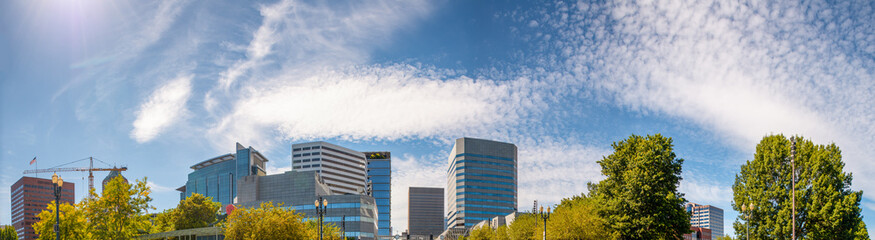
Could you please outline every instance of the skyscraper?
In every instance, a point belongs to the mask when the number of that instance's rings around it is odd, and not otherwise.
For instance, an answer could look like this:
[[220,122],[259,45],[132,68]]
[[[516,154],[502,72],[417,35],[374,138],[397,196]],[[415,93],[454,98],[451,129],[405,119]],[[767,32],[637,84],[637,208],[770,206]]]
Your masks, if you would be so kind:
[[444,203],[443,199],[444,189],[440,188],[416,187],[410,187],[408,197],[408,234],[414,239],[431,236],[434,237],[438,236],[444,231],[444,220],[443,215]]
[[723,236],[723,209],[710,205],[702,205],[694,203],[687,203],[685,206],[687,212],[691,214],[691,220],[690,218],[691,227],[696,227],[711,229],[711,234],[714,238]]
[[203,195],[207,197],[212,197],[213,201],[221,203],[223,206],[234,203],[237,196],[237,180],[243,177],[254,175],[263,176],[266,174],[265,169],[265,164],[268,159],[251,147],[247,148],[237,142],[235,153],[231,153],[212,158],[191,166],[194,171],[188,175],[188,179],[185,186],[177,189],[181,194],[181,200],[195,193]]
[[367,162],[367,178],[371,185],[371,194],[376,200],[379,216],[378,229],[378,238],[383,239],[392,239],[391,226],[391,152],[364,152]]
[[449,166],[448,170],[446,195],[447,201],[446,228],[467,228],[474,225],[483,220],[487,220],[497,216],[504,216],[517,211],[517,147],[513,144],[481,139],[467,138],[458,138],[450,154],[448,160]]
[[[41,220],[36,216],[44,210],[47,209],[47,205],[51,203],[55,198],[52,180],[32,177],[22,177],[10,187],[11,207],[11,216],[12,226],[15,228],[20,240],[27,239],[36,239],[39,237],[31,225]],[[75,184],[71,182],[65,182],[62,187],[61,199],[59,203],[68,203],[73,204],[75,200]]]
[[315,171],[320,173],[325,182],[335,194],[362,194],[366,191],[367,181],[367,163],[363,153],[343,147],[325,142],[320,141],[316,142],[301,143],[292,145],[292,165],[294,171]]

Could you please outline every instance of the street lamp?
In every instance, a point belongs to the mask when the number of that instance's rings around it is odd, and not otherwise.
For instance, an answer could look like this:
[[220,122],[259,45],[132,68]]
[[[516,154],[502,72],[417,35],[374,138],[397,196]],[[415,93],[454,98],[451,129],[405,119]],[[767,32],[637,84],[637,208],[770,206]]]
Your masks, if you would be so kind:
[[55,205],[56,219],[54,227],[54,230],[56,237],[57,240],[60,240],[59,217],[59,203],[61,195],[61,192],[63,184],[63,179],[61,178],[55,173],[52,177],[53,188],[55,197]]
[[341,221],[341,231],[342,239],[346,240],[345,227],[345,215],[343,215]]
[[319,236],[320,240],[324,239],[323,238],[323,216],[326,214],[327,210],[328,201],[320,196],[314,203],[318,216],[319,226]]
[[749,224],[750,220],[750,212],[754,210],[755,209],[755,205],[753,203],[749,203],[749,207],[746,208],[746,205],[742,204],[741,208],[744,215],[746,215],[746,220],[745,224],[747,229],[747,239],[749,240],[750,238]]
[[541,206],[539,211],[539,215],[541,219],[542,218],[544,222],[544,226],[543,239],[546,240],[547,225],[547,221],[549,217],[551,211],[549,205],[546,212],[544,211],[543,206]]

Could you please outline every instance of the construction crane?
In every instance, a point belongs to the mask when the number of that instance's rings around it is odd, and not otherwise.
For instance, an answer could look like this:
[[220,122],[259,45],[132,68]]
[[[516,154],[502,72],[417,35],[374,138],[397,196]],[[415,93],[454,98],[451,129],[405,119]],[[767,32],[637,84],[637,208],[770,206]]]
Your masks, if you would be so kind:
[[[93,171],[126,171],[127,167],[96,168],[92,167],[95,159],[92,156],[87,158],[81,159],[76,161],[61,165],[57,167],[42,169],[25,170],[23,174],[47,173],[48,172],[72,172],[76,171],[83,172],[87,171],[89,174],[88,178],[89,182],[89,190],[94,190],[93,177]],[[89,167],[59,167],[61,166],[78,162],[89,159]],[[109,165],[109,164],[98,159],[98,161],[103,163]]]

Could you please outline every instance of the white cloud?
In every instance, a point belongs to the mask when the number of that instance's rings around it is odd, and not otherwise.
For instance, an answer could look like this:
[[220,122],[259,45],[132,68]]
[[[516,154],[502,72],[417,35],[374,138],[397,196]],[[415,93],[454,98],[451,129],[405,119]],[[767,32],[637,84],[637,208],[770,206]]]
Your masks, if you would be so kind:
[[151,190],[153,192],[157,193],[170,192],[175,191],[175,188],[168,187],[159,185],[152,181],[148,181],[147,184],[147,185]]
[[279,139],[266,137],[270,135],[292,140],[333,138],[390,140],[455,135],[461,131],[512,124],[522,112],[535,107],[537,103],[528,101],[527,92],[517,85],[528,85],[526,78],[502,83],[486,80],[476,80],[465,77],[450,77],[440,74],[424,75],[430,71],[406,65],[398,65],[387,67],[362,67],[334,71],[328,70],[307,76],[287,75],[237,93],[242,98],[236,103],[232,112],[224,117],[217,126],[209,131],[220,147],[235,141],[242,141],[269,148]]
[[140,143],[149,141],[161,134],[166,129],[186,115],[186,105],[192,90],[191,81],[194,75],[184,75],[176,78],[166,83],[155,90],[146,101],[141,104],[139,109],[136,114],[136,119],[133,123],[134,128],[131,132],[131,137]]
[[612,152],[611,150],[566,142],[558,142],[546,141],[538,144],[518,144],[519,150],[518,155],[519,161],[518,172],[519,176],[518,202],[520,211],[526,211],[531,209],[534,200],[538,200],[540,205],[558,204],[563,198],[567,198],[577,195],[588,193],[587,182],[597,183],[604,179],[600,167],[597,162]]

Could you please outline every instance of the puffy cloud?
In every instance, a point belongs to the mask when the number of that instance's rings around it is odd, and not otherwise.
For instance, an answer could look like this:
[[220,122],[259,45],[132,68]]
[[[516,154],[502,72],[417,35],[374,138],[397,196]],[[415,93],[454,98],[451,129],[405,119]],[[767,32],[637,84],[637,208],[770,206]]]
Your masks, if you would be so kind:
[[136,114],[136,119],[133,123],[133,129],[130,134],[132,138],[141,143],[149,141],[153,139],[182,118],[186,116],[186,105],[188,100],[191,95],[192,88],[191,81],[194,75],[184,75],[174,79],[157,88],[146,101],[141,104],[139,109]]

